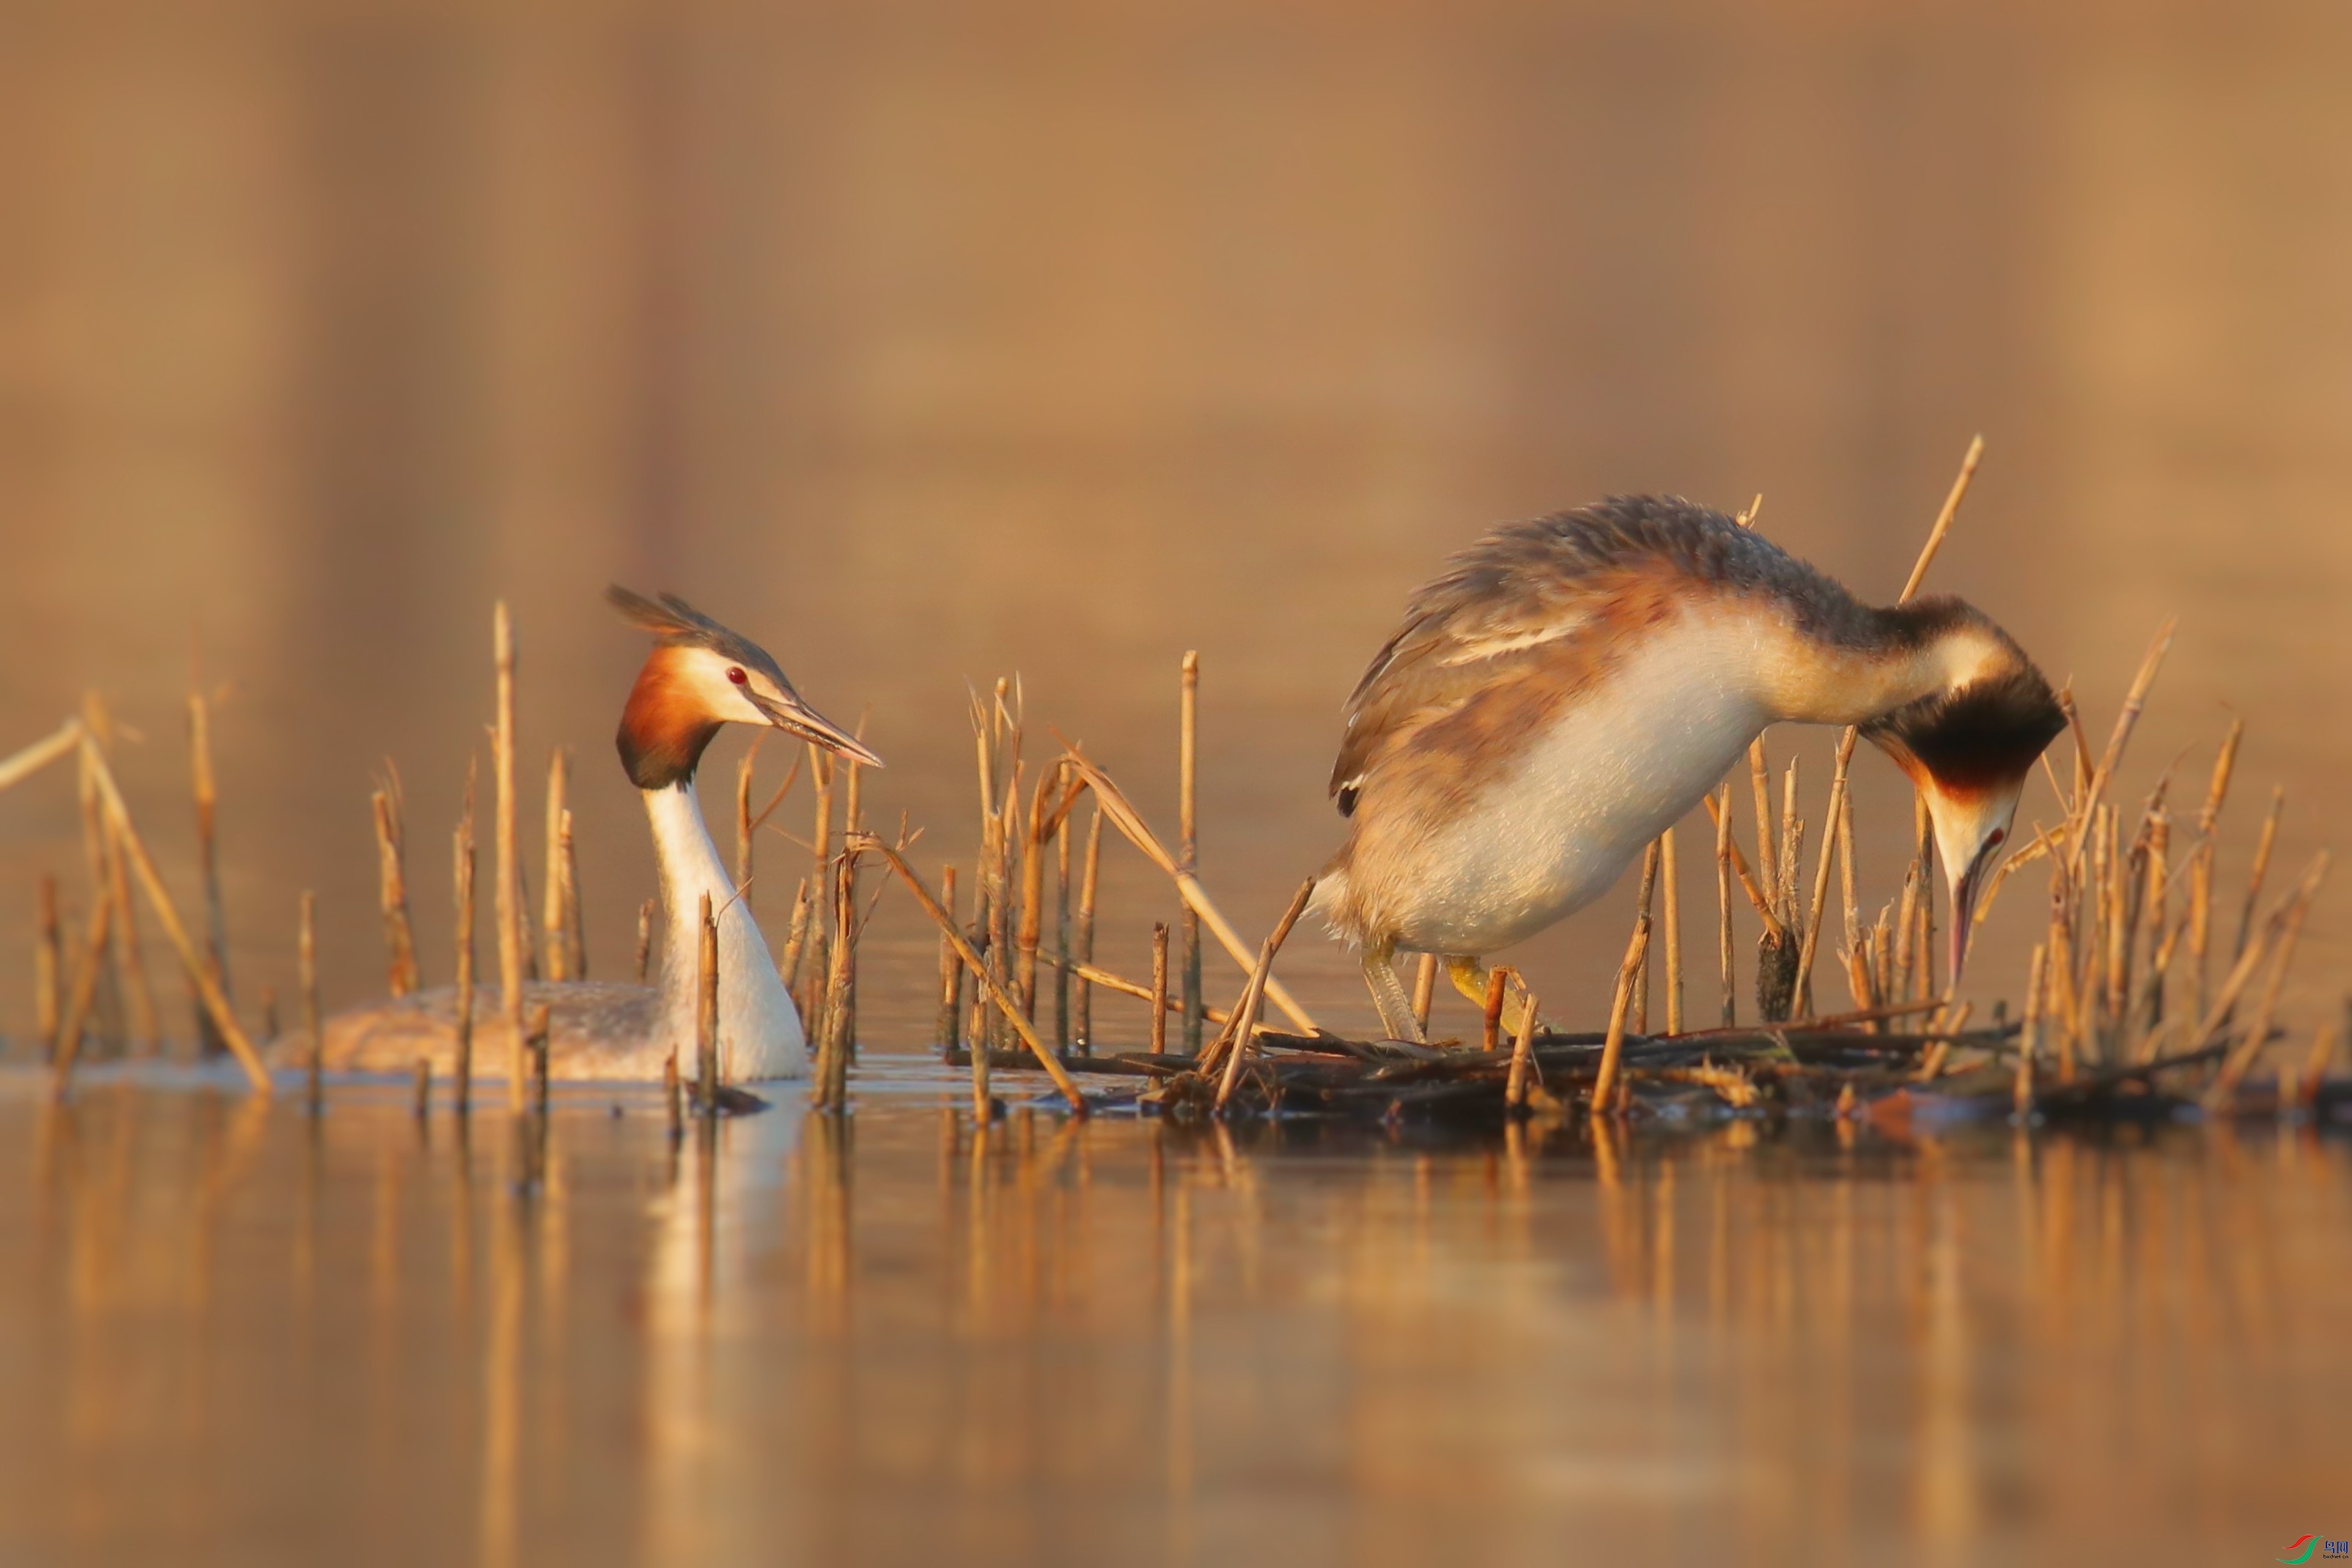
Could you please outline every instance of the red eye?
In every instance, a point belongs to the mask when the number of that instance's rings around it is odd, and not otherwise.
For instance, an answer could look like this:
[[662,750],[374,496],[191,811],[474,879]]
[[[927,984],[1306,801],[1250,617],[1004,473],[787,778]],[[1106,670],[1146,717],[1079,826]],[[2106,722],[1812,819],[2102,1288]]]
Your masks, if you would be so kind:
[[2004,841],[2006,836],[2005,830],[1996,829],[1987,836],[1985,842],[1987,848],[1997,847]]
[[727,677],[732,683],[739,685],[748,685],[748,678],[745,671],[740,666],[730,666],[727,672]]

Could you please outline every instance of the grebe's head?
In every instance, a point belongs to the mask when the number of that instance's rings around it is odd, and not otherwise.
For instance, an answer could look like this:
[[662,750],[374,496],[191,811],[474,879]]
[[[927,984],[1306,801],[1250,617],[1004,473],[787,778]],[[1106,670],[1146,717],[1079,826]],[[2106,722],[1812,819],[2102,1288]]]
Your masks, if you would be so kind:
[[614,585],[606,598],[626,621],[657,639],[627,699],[615,741],[631,779],[642,789],[665,789],[689,781],[703,751],[724,722],[777,727],[867,766],[882,766],[879,757],[804,703],[767,652],[669,593],[652,600]]
[[1976,898],[2012,835],[2015,812],[2028,773],[2047,746],[2066,726],[2065,716],[2047,681],[2011,637],[1974,608],[1947,598],[1907,606],[1930,650],[1941,654],[1950,674],[1945,687],[1864,723],[1863,732],[1910,776],[1927,805],[1950,895],[1949,972],[1956,981],[1963,967]]

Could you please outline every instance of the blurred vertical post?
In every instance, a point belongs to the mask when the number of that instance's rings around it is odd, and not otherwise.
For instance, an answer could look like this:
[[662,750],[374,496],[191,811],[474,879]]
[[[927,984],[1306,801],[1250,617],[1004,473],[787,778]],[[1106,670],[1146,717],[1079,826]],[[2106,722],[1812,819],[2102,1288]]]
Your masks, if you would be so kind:
[[[1197,816],[1197,729],[1199,661],[1197,651],[1188,651],[1183,656],[1181,674],[1179,785],[1180,833],[1179,869],[1187,877],[1198,875]],[[1202,956],[1199,917],[1188,903],[1181,909],[1180,933],[1180,978],[1184,1052],[1197,1057],[1202,1046]]]
[[509,1040],[509,1082],[510,1109],[519,1113],[526,1109],[528,1095],[524,1053],[522,923],[524,916],[520,883],[515,767],[515,650],[509,608],[502,599],[494,608],[494,656],[496,667],[496,717],[494,737],[494,766],[497,858],[495,900],[502,995],[501,1008]]
[[[202,956],[205,975],[223,998],[233,1001],[233,989],[226,964],[226,918],[218,870],[215,832],[217,799],[209,736],[209,703],[196,677],[189,693],[191,777],[196,822],[199,867],[205,913],[205,937]],[[201,1058],[215,1056],[226,1050],[226,1041],[201,997],[194,1003]]]

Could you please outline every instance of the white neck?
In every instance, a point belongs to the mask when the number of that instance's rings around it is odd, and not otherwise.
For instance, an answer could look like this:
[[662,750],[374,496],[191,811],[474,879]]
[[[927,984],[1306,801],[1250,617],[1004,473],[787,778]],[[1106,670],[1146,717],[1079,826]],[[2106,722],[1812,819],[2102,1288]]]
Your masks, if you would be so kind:
[[723,1074],[738,1080],[795,1077],[807,1071],[803,1028],[756,922],[736,892],[705,823],[691,778],[677,786],[643,791],[656,848],[663,924],[660,972],[662,1032],[677,1050],[680,1073],[690,1077],[695,1069],[700,899],[707,894],[719,915],[719,952],[720,1066]]

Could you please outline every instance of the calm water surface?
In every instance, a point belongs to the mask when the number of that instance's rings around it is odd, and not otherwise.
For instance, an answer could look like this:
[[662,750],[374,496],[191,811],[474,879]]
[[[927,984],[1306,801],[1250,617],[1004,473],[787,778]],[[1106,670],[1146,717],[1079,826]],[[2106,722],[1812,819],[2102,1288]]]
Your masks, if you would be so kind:
[[817,1562],[2262,1562],[2305,1530],[2340,1529],[2352,1461],[2352,1147],[2340,1134],[2179,1129],[2093,1137],[1745,1127],[1597,1143],[1569,1130],[1469,1145],[1304,1127],[1223,1132],[1019,1112],[982,1138],[950,1108],[955,1085],[895,1070],[840,1124],[781,1105],[674,1145],[648,1099],[566,1095],[537,1154],[501,1113],[418,1125],[393,1091],[339,1095],[323,1120],[220,1094],[95,1085],[60,1107],[15,1078],[0,1101],[0,1554],[11,1563]]

